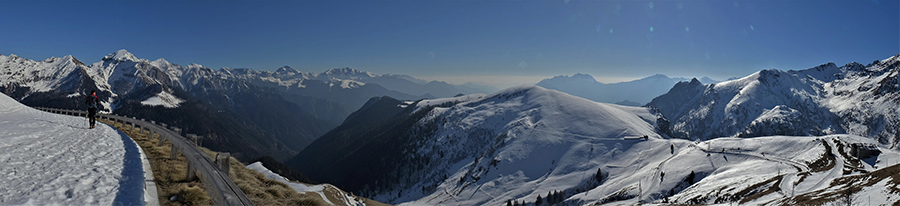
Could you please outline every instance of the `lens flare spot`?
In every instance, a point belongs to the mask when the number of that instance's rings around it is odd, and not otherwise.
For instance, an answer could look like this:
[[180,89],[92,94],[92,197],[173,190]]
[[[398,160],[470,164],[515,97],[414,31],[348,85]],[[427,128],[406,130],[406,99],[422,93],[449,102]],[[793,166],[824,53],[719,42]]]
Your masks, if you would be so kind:
[[689,27],[685,27],[685,31],[688,32],[689,32],[690,28],[689,30]]
[[733,2],[733,7],[735,7],[735,8],[739,7],[739,3],[736,1]]
[[431,59],[435,58],[436,55],[435,52],[431,51],[432,52],[428,52],[427,56],[430,60]]
[[617,4],[616,7],[616,11],[620,11],[622,8],[621,4]]
[[682,9],[684,5],[682,5],[684,4],[679,2],[677,5],[678,10],[679,9]]
[[752,25],[750,25],[751,30],[755,30],[754,26]]
[[655,29],[651,26],[649,30],[651,31],[649,32],[653,32],[654,30]]
[[649,8],[652,9],[654,8],[654,3],[652,2],[651,1],[648,5]]
[[596,30],[597,32],[601,31],[602,26],[599,24],[598,24],[596,28]]
[[611,28],[609,31],[609,33],[613,33],[614,30]]
[[524,61],[522,61],[517,65],[521,68],[525,68],[527,65],[528,64]]

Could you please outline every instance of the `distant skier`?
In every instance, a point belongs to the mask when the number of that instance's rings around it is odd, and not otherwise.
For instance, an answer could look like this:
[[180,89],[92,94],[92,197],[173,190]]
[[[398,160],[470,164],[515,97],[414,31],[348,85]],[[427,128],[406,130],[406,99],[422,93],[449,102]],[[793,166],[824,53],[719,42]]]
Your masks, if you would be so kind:
[[90,95],[86,98],[86,103],[88,106],[88,116],[89,120],[90,128],[91,129],[95,128],[96,117],[97,109],[98,111],[99,100],[96,94],[96,90],[92,90]]

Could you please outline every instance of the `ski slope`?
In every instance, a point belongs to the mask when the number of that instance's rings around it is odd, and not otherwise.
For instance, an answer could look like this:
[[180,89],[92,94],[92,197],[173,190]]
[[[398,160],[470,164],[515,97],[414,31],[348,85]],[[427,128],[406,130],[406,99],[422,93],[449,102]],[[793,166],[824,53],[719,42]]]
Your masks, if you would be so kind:
[[146,159],[138,146],[126,134],[100,122],[95,129],[89,129],[84,118],[47,113],[27,107],[5,95],[0,95],[0,154],[0,205],[145,205],[145,199],[153,201],[156,197],[144,197],[144,180],[152,176],[149,168],[145,168],[142,161]]

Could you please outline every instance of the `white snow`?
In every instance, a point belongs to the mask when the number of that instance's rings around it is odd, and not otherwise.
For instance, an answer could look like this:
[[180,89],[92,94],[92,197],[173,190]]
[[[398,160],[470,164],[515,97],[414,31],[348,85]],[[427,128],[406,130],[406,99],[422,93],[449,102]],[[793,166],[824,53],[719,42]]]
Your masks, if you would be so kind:
[[47,113],[27,107],[4,95],[0,95],[0,154],[0,189],[0,205],[137,205],[144,204],[144,192],[145,169],[142,163],[142,153],[137,145],[123,133],[99,122],[95,129],[88,129],[84,118]]
[[84,65],[79,65],[73,61],[75,58],[71,56],[60,57],[53,57],[40,61],[29,60],[15,55],[6,56],[0,55],[0,84],[15,83],[19,84],[19,87],[29,87],[34,92],[45,92],[53,90],[65,90],[70,88],[59,88],[61,83],[66,80],[66,77],[80,68],[84,68]]
[[362,206],[366,205],[363,201],[359,201],[354,197],[344,192],[329,184],[325,184],[311,185],[303,183],[289,181],[288,179],[268,169],[260,162],[256,162],[246,166],[249,169],[251,169],[261,173],[266,176],[266,177],[286,184],[299,193],[310,193],[310,192],[318,194],[328,205],[336,205],[328,199],[325,193],[326,188],[331,189],[331,191],[339,191],[342,195],[340,205],[357,206]]
[[[647,108],[621,106],[595,102],[563,93],[538,87],[515,87],[490,95],[473,95],[417,102],[415,110],[429,112],[417,124],[419,128],[437,127],[433,134],[421,137],[405,155],[429,158],[430,165],[423,170],[402,167],[397,170],[411,171],[398,182],[408,182],[384,191],[373,191],[375,200],[404,205],[504,205],[509,199],[533,204],[538,195],[545,197],[551,191],[562,191],[567,205],[602,203],[616,194],[632,196],[619,201],[609,200],[613,204],[661,203],[665,200],[683,204],[724,204],[732,201],[718,199],[734,196],[738,199],[746,198],[752,193],[761,193],[759,197],[747,199],[746,205],[768,204],[789,199],[792,194],[799,195],[832,188],[830,182],[845,175],[845,169],[854,176],[900,163],[900,152],[882,146],[872,139],[851,135],[836,135],[801,137],[787,136],[772,136],[753,138],[721,138],[705,141],[670,139],[656,132],[656,116]],[[877,145],[882,152],[875,160],[863,163],[856,169],[855,158],[845,156],[851,143],[867,143]],[[762,115],[767,118],[790,115],[795,111],[785,107],[778,107]],[[877,195],[900,200],[898,194],[879,193],[876,187],[869,187]],[[602,183],[594,179],[599,168],[605,177]],[[693,171],[695,184],[688,184],[686,178]],[[647,140],[631,140],[624,137],[648,136]],[[832,166],[815,165],[817,161],[833,162]]]
[[151,106],[162,106],[168,108],[174,108],[179,106],[184,100],[180,99],[173,95],[167,92],[163,91],[147,99],[142,101],[141,104]]

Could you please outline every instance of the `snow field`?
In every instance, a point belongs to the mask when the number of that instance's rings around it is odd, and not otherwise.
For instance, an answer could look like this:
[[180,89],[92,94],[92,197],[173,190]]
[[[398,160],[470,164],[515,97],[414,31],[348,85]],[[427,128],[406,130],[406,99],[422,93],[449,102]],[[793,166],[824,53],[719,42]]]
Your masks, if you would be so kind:
[[96,129],[89,129],[85,118],[60,115],[43,112],[27,107],[4,95],[0,95],[0,135],[0,172],[2,180],[0,186],[0,205],[47,205],[51,204],[80,205],[143,204],[143,183],[145,175],[140,150],[135,143],[123,133],[103,124],[97,124]]
[[[774,136],[751,138],[719,138],[696,142],[680,139],[666,139],[655,132],[656,116],[646,108],[619,106],[593,102],[537,87],[517,87],[486,96],[469,96],[423,101],[416,105],[418,110],[436,106],[418,123],[422,125],[435,124],[438,128],[434,134],[421,140],[421,147],[410,155],[434,156],[440,151],[442,158],[432,158],[435,169],[408,175],[424,179],[400,190],[378,194],[375,199],[407,205],[501,205],[511,200],[533,203],[538,195],[545,197],[549,191],[563,191],[568,205],[594,204],[617,195],[627,199],[609,202],[615,204],[660,203],[666,200],[679,203],[726,204],[740,199],[746,204],[772,204],[799,195],[833,187],[830,182],[844,176],[844,165],[856,161],[841,157],[838,144],[847,145],[854,143],[878,143],[871,139],[850,135],[808,136]],[[863,165],[864,169],[882,168],[897,164],[899,151],[881,147],[882,154],[869,161],[875,165]],[[435,177],[441,178],[432,192],[422,191]],[[601,184],[593,179],[599,167],[606,177]],[[648,139],[622,139],[646,135]],[[884,193],[864,195],[898,196]],[[695,179],[687,179],[693,170]],[[862,175],[857,170],[848,175]]]

